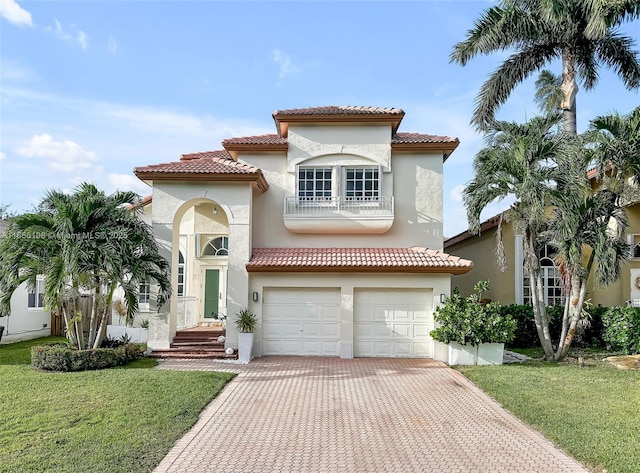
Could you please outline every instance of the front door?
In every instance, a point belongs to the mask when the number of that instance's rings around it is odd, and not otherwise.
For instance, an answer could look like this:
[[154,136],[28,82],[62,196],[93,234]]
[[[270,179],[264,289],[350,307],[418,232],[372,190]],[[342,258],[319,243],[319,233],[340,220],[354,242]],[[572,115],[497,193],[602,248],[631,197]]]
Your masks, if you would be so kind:
[[207,269],[205,273],[205,283],[204,306],[204,318],[216,318],[218,311],[219,296],[220,290],[219,291],[220,271],[217,269]]

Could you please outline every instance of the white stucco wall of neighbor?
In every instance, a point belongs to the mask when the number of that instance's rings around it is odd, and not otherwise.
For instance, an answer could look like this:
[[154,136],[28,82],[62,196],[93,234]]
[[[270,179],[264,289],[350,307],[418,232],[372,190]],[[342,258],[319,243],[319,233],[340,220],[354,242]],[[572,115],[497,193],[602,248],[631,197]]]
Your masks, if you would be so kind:
[[[152,228],[160,247],[161,254],[171,261],[172,273],[172,286],[174,294],[169,304],[161,308],[154,307],[154,293],[151,299],[151,312],[148,344],[153,349],[167,349],[176,332],[176,318],[169,315],[177,313],[177,298],[175,294],[177,282],[178,252],[170,249],[179,247],[182,220],[184,215],[194,206],[215,203],[226,216],[228,222],[229,240],[233,250],[229,252],[227,276],[227,296],[226,300],[228,314],[234,314],[248,305],[248,279],[245,265],[249,260],[251,252],[251,202],[253,193],[250,183],[232,183],[156,182],[153,191]],[[229,331],[226,343],[232,346],[237,343],[237,336],[233,331]]]
[[[443,167],[442,153],[391,153],[389,126],[291,126],[288,133],[289,149],[288,154],[250,155],[241,155],[240,160],[253,164],[262,170],[270,187],[266,193],[256,196],[254,202],[253,243],[255,247],[399,247],[422,246],[434,249],[442,249],[442,227],[443,209],[442,205]],[[382,173],[381,196],[394,196],[395,217],[389,230],[381,234],[345,230],[334,234],[311,233],[307,234],[289,231],[283,221],[285,196],[296,196],[296,169],[300,166],[362,165],[380,166]]]
[[13,294],[11,300],[11,315],[0,318],[0,325],[5,327],[1,342],[0,343],[5,344],[47,336],[51,334],[50,321],[50,313],[40,308],[28,308],[28,292],[26,284],[22,284]]
[[[335,337],[336,343],[323,352],[321,347],[313,352],[295,354],[317,354],[347,358],[358,356],[385,356],[385,353],[367,354],[359,354],[357,345],[358,327],[357,301],[359,292],[378,293],[404,291],[408,294],[423,294],[419,309],[426,318],[419,325],[424,339],[428,339],[428,345],[425,350],[412,353],[397,352],[389,356],[433,356],[433,343],[428,334],[433,328],[433,312],[440,303],[440,294],[450,294],[450,276],[446,274],[322,273],[250,273],[249,293],[256,294],[257,302],[250,298],[249,307],[258,317],[259,323],[254,342],[254,353],[258,356],[265,354],[269,336],[265,331],[269,326],[265,316],[270,301],[264,299],[277,290],[282,292],[289,290],[291,302],[315,306],[312,309],[319,309],[324,304],[332,305],[330,288],[339,294],[339,302],[335,303],[339,323],[327,334],[323,334],[325,339]],[[376,316],[377,327],[382,328],[381,338],[382,348],[390,336],[384,332],[393,330],[393,312],[396,307],[385,308],[383,302]],[[278,333],[283,334],[289,333],[295,343],[296,330],[306,330],[302,325],[289,330],[290,322],[299,323],[299,317],[292,317],[288,321],[284,315]],[[308,295],[315,289],[324,290],[329,298],[309,303]],[[296,290],[300,290],[307,298],[295,300]],[[401,338],[401,334],[395,334],[390,337]],[[299,345],[291,350],[301,350]],[[281,339],[278,343],[287,343]]]

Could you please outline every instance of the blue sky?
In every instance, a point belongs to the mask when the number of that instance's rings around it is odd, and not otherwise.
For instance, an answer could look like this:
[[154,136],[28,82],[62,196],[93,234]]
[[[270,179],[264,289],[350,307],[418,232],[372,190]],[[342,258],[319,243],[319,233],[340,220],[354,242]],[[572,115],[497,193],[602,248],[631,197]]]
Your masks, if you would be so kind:
[[[136,166],[177,160],[181,153],[220,149],[223,138],[276,132],[270,113],[277,109],[332,105],[361,105],[403,108],[406,114],[399,131],[457,136],[462,143],[445,164],[444,233],[448,237],[466,229],[466,218],[459,192],[472,177],[471,163],[484,141],[469,124],[475,96],[484,79],[507,55],[503,54],[477,58],[464,68],[448,62],[453,45],[462,39],[489,1],[319,1],[315,2],[211,1],[30,1],[0,0],[0,202],[19,212],[31,209],[48,189],[71,189],[82,181],[92,181],[109,193],[120,188],[148,195],[151,189],[136,179],[131,170]],[[584,130],[591,118],[615,110],[625,114],[640,103],[639,92],[629,92],[613,74],[603,69],[597,89],[578,93],[579,129]],[[497,117],[521,122],[536,113],[532,80],[518,87]],[[640,39],[640,21],[624,26],[624,33]],[[505,203],[491,205],[482,216],[487,218],[505,207]]]

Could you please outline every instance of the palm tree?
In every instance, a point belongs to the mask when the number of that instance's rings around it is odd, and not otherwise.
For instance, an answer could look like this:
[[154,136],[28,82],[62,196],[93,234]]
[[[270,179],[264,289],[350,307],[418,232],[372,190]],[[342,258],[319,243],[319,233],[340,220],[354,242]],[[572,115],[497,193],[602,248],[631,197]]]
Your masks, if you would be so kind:
[[[619,195],[626,193],[637,194],[637,189],[640,179],[640,106],[624,116],[617,113],[597,117],[591,121],[591,128],[595,133],[593,139],[596,144],[596,157],[598,165],[598,177],[603,180],[606,187]],[[627,177],[633,178],[634,184],[631,188],[624,185]],[[631,200],[638,200],[636,195]]]
[[[64,317],[69,338],[79,349],[98,347],[105,335],[108,316],[111,311],[114,291],[119,285],[123,289],[129,319],[137,312],[137,293],[139,284],[149,278],[159,284],[158,304],[162,305],[170,296],[169,264],[158,253],[158,248],[150,229],[135,212],[125,208],[138,200],[136,193],[118,192],[108,196],[90,184],[82,184],[70,195],[55,191],[49,191],[41,203],[38,211],[17,216],[13,219],[5,237],[0,243],[0,310],[8,311],[11,296],[17,287],[25,281],[33,286],[38,275],[45,275],[44,304],[51,310],[60,310]],[[86,338],[81,309],[81,296],[88,293],[93,295],[93,305],[90,310],[88,333]]]
[[489,78],[482,86],[477,98],[472,123],[481,130],[486,131],[491,127],[497,110],[507,99],[516,86],[532,74],[555,60],[562,60],[562,99],[559,106],[563,111],[565,132],[576,135],[576,111],[575,96],[578,91],[578,81],[585,90],[591,89],[598,83],[598,70],[601,64],[614,69],[628,89],[640,88],[640,63],[637,52],[632,49],[635,43],[633,39],[619,34],[617,29],[623,22],[640,18],[640,0],[608,0],[598,1],[574,0],[501,0],[499,4],[484,11],[468,34],[465,40],[456,44],[450,56],[450,60],[463,66],[477,55],[509,50],[516,50]]
[[497,121],[487,136],[487,145],[474,158],[474,178],[466,187],[463,194],[471,232],[478,233],[481,212],[491,202],[513,195],[518,203],[505,213],[505,218],[524,234],[524,267],[530,279],[532,300],[536,327],[547,359],[553,359],[553,350],[544,300],[542,276],[540,269],[538,252],[541,234],[546,228],[547,217],[545,213],[552,199],[558,179],[557,158],[564,148],[562,136],[554,130],[562,119],[559,114],[537,117],[524,124]]

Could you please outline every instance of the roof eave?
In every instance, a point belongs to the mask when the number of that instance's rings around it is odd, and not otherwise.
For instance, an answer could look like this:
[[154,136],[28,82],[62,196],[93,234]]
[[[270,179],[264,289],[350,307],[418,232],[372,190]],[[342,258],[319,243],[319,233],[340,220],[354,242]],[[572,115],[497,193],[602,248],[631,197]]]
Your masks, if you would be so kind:
[[460,144],[459,140],[446,142],[433,142],[421,143],[417,142],[405,143],[391,143],[391,148],[393,152],[431,152],[438,151],[443,153],[443,162],[445,162],[451,154]]
[[255,182],[257,188],[263,192],[267,190],[269,186],[263,174],[261,173],[240,174],[216,173],[193,173],[171,172],[134,171],[134,173],[137,177],[145,182],[164,181],[217,182]]
[[288,266],[277,265],[271,266],[254,266],[249,263],[245,266],[247,271],[256,273],[263,272],[271,273],[276,272],[327,273],[409,273],[432,274],[447,274],[458,275],[468,273],[473,267],[473,262],[468,266],[460,267],[438,266],[431,266],[427,267],[419,266],[399,266],[391,267],[369,266],[342,266],[338,267],[334,266],[314,266],[310,265]]
[[396,133],[404,116],[404,112],[400,113],[370,114],[296,114],[280,116],[276,113],[272,115],[275,122],[278,135],[286,138],[288,135],[288,128],[290,123],[300,124],[333,123],[362,123],[391,124],[392,128],[392,136]]
[[242,153],[248,154],[259,153],[273,153],[288,152],[288,143],[273,143],[275,144],[257,143],[253,144],[247,143],[237,144],[239,143],[225,143],[223,140],[222,144],[225,149],[232,157],[236,161],[238,160],[238,156]]

